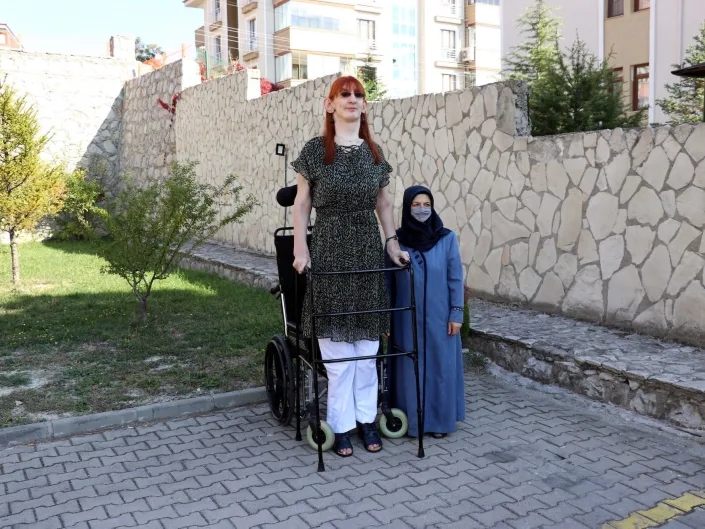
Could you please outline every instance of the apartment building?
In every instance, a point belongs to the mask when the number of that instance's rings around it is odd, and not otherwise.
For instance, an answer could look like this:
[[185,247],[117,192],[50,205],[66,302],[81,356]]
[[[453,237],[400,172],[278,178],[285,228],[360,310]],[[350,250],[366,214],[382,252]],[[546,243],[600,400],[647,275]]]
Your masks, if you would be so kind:
[[186,6],[203,8],[206,19],[221,20],[222,26],[213,27],[207,23],[199,30],[210,55],[217,55],[218,48],[222,52],[225,35],[235,35],[235,42],[228,40],[230,55],[237,49],[236,57],[248,68],[258,68],[263,76],[283,86],[294,86],[308,80],[340,71],[355,74],[360,66],[369,62],[385,85],[390,97],[402,97],[423,93],[447,91],[494,82],[498,77],[500,69],[500,0],[229,0],[227,15],[214,18],[216,7],[227,0],[183,0]]
[[204,14],[204,25],[196,29],[194,33],[194,43],[197,49],[203,50],[201,58],[208,61],[209,68],[228,65],[231,59],[237,59],[240,55],[238,32],[238,18],[239,14],[238,3],[244,0],[183,0],[184,7],[202,9]]
[[22,50],[23,47],[19,39],[12,31],[6,23],[0,23],[0,49]]
[[[563,21],[563,43],[566,48],[572,46],[576,33],[599,58],[609,57],[610,65],[614,68],[616,82],[622,86],[625,98],[633,111],[648,109],[648,123],[665,123],[669,119],[656,105],[656,100],[667,97],[666,84],[676,83],[680,80],[671,74],[674,64],[682,64],[686,48],[690,46],[702,23],[705,19],[705,0],[591,0],[580,2],[573,0],[547,0],[545,4],[556,8],[555,12]],[[524,39],[516,22],[533,0],[503,0],[501,5],[502,39],[502,57]]]

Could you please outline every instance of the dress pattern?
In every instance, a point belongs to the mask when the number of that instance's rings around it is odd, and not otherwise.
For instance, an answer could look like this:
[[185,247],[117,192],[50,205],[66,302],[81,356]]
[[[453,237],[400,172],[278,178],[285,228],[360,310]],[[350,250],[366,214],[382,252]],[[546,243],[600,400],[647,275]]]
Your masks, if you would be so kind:
[[[383,157],[378,165],[368,145],[364,142],[359,146],[346,147],[337,145],[334,164],[324,164],[325,149],[322,136],[309,141],[303,148],[298,158],[290,165],[310,183],[312,205],[316,212],[310,250],[312,272],[332,272],[383,268],[385,263],[383,244],[375,211],[379,189],[389,184],[389,174],[393,169]],[[389,305],[384,275],[380,273],[321,276],[313,278],[315,313],[346,312],[387,309]],[[315,331],[316,338],[328,338],[334,341],[351,343],[361,340],[377,340],[389,329],[389,313],[375,313],[360,315],[316,318]],[[304,335],[312,336],[310,296],[306,295],[301,322]]]

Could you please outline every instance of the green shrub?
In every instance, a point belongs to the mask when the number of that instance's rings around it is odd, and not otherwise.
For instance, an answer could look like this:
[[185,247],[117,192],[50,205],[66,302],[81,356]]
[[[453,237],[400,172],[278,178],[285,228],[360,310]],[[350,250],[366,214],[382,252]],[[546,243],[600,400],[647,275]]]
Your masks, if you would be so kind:
[[104,192],[97,181],[87,179],[85,170],[77,169],[69,177],[66,182],[66,192],[62,211],[56,219],[61,230],[56,237],[61,240],[76,240],[93,239],[95,235],[95,223],[102,209],[96,204],[104,199]]

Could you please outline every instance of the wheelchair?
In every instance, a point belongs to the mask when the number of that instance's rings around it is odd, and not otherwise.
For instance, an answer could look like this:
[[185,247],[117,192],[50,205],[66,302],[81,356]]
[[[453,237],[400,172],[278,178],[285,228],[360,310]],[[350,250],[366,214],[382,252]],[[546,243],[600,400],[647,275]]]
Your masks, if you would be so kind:
[[[274,237],[279,284],[270,291],[280,299],[283,321],[283,334],[272,337],[265,350],[264,367],[266,393],[272,415],[280,425],[289,425],[295,419],[296,441],[302,441],[302,424],[306,424],[306,438],[309,445],[318,452],[318,472],[324,471],[323,452],[330,450],[334,443],[334,433],[329,425],[320,418],[320,398],[326,395],[327,388],[320,388],[321,379],[327,379],[325,363],[368,359],[375,359],[378,373],[378,403],[381,409],[378,426],[383,436],[391,439],[402,438],[408,431],[408,420],[404,411],[390,407],[388,367],[390,357],[409,356],[414,363],[419,431],[417,457],[424,458],[423,437],[423,423],[424,411],[420,392],[418,347],[417,343],[413,270],[410,264],[400,267],[342,272],[314,272],[309,270],[304,274],[298,274],[293,267],[294,257],[294,242],[293,227],[285,226],[275,230]],[[377,355],[323,361],[315,334],[315,322],[321,317],[357,315],[366,312],[396,312],[410,310],[412,315],[413,351],[403,351],[393,346],[391,336],[387,341],[387,348],[381,338]],[[354,273],[359,274],[390,273],[410,273],[411,305],[406,307],[369,311],[321,314],[316,313],[312,286],[319,276]],[[305,295],[309,295],[312,309],[312,337],[304,337],[299,327]],[[291,207],[296,194],[296,185],[280,189],[276,199],[282,207]],[[310,226],[307,234],[309,245],[312,231]],[[393,337],[393,317],[391,335]]]

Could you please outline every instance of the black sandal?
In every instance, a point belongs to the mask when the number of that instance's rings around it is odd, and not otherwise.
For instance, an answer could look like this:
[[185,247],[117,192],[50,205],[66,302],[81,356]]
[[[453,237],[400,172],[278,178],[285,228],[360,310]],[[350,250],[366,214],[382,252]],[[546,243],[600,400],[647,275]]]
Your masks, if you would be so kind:
[[[368,452],[376,453],[382,450],[382,442],[375,424],[371,423],[362,424],[358,423],[358,433],[363,441],[363,445]],[[369,448],[373,445],[379,445],[379,447],[376,451]]]
[[[350,440],[349,433],[335,433],[334,451],[337,455],[344,458],[351,457],[353,454],[353,447]],[[350,449],[352,453],[348,454],[341,453],[341,450],[345,450]]]
[[435,439],[441,439],[446,437],[448,435],[445,433],[432,433],[431,436]]

